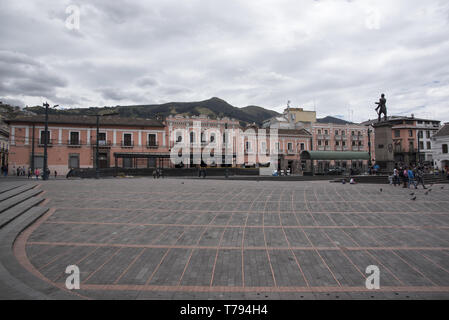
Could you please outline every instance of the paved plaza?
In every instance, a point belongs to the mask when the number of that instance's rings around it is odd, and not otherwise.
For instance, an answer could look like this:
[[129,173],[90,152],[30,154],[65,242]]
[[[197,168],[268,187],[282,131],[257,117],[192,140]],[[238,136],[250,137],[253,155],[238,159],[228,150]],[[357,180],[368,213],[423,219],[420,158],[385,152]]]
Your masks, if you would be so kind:
[[[41,205],[49,208],[48,212],[23,232],[15,241],[14,253],[19,262],[31,275],[75,298],[116,299],[449,299],[449,186],[435,185],[429,190],[416,190],[374,185],[354,185],[323,182],[274,182],[135,178],[125,179],[40,181],[38,188],[42,189],[45,200]],[[65,290],[66,268],[69,264],[79,266],[81,278],[80,290]],[[380,269],[380,290],[366,289],[366,268],[373,265]]]

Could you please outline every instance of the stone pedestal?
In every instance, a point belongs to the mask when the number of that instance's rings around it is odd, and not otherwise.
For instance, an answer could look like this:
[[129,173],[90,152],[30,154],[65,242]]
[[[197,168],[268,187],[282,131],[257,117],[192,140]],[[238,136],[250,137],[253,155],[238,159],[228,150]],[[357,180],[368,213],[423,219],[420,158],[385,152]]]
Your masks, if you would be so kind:
[[374,129],[375,142],[375,163],[379,165],[381,172],[389,173],[393,172],[394,166],[395,165],[393,148],[392,129],[392,124],[385,122],[381,122],[373,125]]

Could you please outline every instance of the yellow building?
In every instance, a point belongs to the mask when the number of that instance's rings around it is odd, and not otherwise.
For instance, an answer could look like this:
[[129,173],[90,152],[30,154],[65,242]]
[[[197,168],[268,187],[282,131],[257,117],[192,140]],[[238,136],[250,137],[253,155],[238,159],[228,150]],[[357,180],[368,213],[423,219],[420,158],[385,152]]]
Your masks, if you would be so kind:
[[294,122],[294,123],[301,122],[306,122],[315,123],[316,121],[316,112],[314,111],[306,111],[302,108],[287,108],[284,112],[284,114],[292,118],[288,119]]

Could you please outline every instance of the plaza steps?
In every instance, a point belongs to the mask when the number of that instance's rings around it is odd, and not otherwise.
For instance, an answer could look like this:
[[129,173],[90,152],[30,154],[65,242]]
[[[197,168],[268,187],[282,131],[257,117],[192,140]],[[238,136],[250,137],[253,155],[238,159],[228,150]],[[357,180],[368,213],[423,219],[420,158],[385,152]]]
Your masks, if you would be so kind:
[[34,208],[45,200],[40,195],[43,191],[37,188],[36,190],[37,184],[23,184],[21,185],[12,185],[8,187],[2,186],[0,197],[0,229],[4,227],[9,223],[18,217],[32,209],[38,210]]

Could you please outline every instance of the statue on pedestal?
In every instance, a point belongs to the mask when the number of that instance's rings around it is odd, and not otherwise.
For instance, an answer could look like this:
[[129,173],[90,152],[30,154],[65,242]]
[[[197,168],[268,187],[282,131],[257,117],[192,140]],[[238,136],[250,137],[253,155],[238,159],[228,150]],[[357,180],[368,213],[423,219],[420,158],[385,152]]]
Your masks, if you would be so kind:
[[375,109],[378,114],[378,122],[382,121],[381,120],[381,115],[384,114],[384,118],[386,122],[387,118],[387,112],[385,95],[383,93],[378,103],[377,101],[376,104],[378,105],[376,109]]

